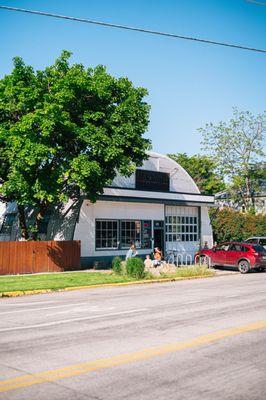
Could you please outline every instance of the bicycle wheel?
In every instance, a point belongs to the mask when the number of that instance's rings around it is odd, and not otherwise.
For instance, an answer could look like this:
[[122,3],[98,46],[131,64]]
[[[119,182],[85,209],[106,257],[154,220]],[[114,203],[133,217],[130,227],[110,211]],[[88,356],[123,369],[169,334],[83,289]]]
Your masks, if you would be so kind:
[[168,257],[168,262],[167,260],[168,264],[174,264],[175,261],[173,253],[172,255],[171,253]]

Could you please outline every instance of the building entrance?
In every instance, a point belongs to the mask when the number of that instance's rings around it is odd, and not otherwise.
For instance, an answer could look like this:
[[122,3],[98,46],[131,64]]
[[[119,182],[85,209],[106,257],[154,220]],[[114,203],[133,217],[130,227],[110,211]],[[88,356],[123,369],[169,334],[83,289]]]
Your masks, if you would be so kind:
[[153,238],[154,236],[154,248],[157,247],[164,253],[164,221],[154,221]]

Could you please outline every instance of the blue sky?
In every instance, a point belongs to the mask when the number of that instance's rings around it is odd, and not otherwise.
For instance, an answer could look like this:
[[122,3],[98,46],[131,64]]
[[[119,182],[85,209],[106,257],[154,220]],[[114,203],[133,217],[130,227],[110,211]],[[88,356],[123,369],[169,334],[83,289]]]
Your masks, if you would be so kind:
[[[266,89],[266,56],[263,54],[132,32],[26,14],[0,10],[0,78],[12,70],[12,57],[19,55],[28,63],[39,69],[51,64],[64,48],[73,51],[72,62],[81,62],[87,66],[106,65],[110,73],[116,76],[128,76],[136,86],[144,86],[150,91],[147,100],[151,106],[150,128],[146,135],[152,140],[154,150],[162,153],[177,152],[186,152],[191,155],[200,152],[200,136],[196,129],[208,122],[216,122],[229,119],[234,106],[257,113],[265,111]],[[0,4],[51,12],[115,23],[142,27],[184,35],[234,43],[252,47],[266,48],[266,7],[254,5],[244,0],[109,0],[94,1],[84,0],[68,1],[64,0],[42,1],[29,0],[15,1],[0,0]]]

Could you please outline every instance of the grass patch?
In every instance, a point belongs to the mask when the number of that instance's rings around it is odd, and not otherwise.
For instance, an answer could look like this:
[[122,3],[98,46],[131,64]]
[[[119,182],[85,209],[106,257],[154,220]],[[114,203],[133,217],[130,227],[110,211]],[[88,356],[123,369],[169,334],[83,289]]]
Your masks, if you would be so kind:
[[169,274],[161,274],[161,276],[168,277],[185,277],[204,276],[210,276],[214,275],[214,271],[209,269],[207,266],[188,266],[190,267],[185,266],[184,267],[180,267],[176,269],[175,273]]
[[16,291],[25,291],[43,289],[59,290],[69,287],[74,287],[91,286],[101,284],[123,283],[128,282],[155,279],[184,277],[203,276],[208,276],[213,275],[213,272],[203,266],[195,266],[191,267],[177,268],[175,274],[162,274],[158,277],[154,277],[150,274],[146,274],[143,279],[139,279],[125,275],[116,274],[113,272],[107,274],[98,272],[85,272],[53,273],[29,275],[5,276],[0,277],[0,293]]
[[115,273],[108,274],[96,272],[74,272],[72,273],[54,273],[33,275],[13,276],[4,276],[0,277],[0,293],[12,291],[23,291],[41,289],[46,289],[57,290],[69,287],[84,286],[113,283],[129,282],[137,279],[133,278],[114,274]]

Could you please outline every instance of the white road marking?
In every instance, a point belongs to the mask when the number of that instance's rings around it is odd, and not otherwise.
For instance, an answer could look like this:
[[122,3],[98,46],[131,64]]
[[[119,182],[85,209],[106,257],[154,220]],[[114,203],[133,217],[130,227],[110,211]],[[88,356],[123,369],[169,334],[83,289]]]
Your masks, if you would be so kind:
[[39,328],[52,326],[64,324],[72,322],[76,322],[95,319],[107,317],[136,313],[149,310],[147,308],[143,308],[141,309],[137,309],[133,310],[123,311],[115,313],[103,314],[94,316],[90,316],[86,317],[69,319],[38,324],[25,326],[21,326],[8,328],[0,329],[0,333],[5,332],[20,330]]
[[[81,303],[72,303],[64,304],[48,307],[35,308],[31,308],[16,310],[1,312],[1,316],[2,315],[17,313],[23,313],[29,311],[34,311],[47,310],[57,308],[66,307],[83,305],[87,305],[90,303],[88,302],[83,302]],[[89,306],[92,308],[93,308],[93,306]],[[98,307],[96,306],[95,306],[96,308]]]
[[188,305],[192,304],[203,303],[203,301],[201,300],[197,300],[199,301],[195,301],[185,302],[184,305]]
[[32,302],[32,301],[21,303],[4,303],[7,300],[3,300],[3,303],[4,304],[0,304],[0,307],[9,306],[23,306],[28,305],[43,304],[54,303],[58,303],[58,301],[46,301]]
[[51,316],[66,314],[68,314],[70,311],[71,313],[78,312],[98,312],[114,310],[116,308],[114,307],[95,307],[77,308],[77,307],[70,310],[59,311],[57,312],[46,314],[45,313],[46,317]]

